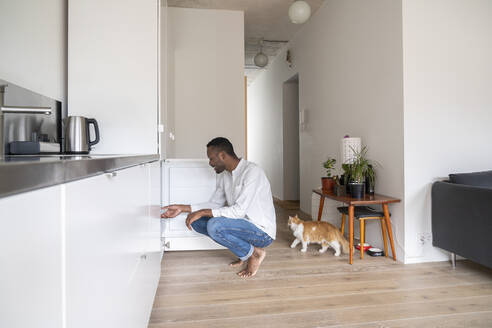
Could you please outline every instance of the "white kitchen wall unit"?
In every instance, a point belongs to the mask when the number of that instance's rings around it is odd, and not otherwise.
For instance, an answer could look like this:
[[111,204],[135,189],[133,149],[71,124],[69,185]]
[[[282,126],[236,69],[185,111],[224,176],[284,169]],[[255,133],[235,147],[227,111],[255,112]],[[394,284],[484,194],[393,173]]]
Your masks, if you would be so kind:
[[142,328],[147,327],[160,275],[160,264],[162,256],[160,237],[160,162],[152,162],[40,190],[0,199],[0,258],[2,265],[0,272],[0,327],[66,327],[70,328],[87,327],[115,327]]
[[158,153],[159,82],[159,18],[160,0],[123,1],[113,0],[68,0],[68,114],[97,118],[101,132],[101,142],[94,147],[93,153],[104,154],[133,153]]
[[160,73],[159,85],[160,89],[159,102],[161,127],[163,131],[159,135],[160,137],[159,142],[163,158],[167,158],[168,151],[170,144],[172,141],[169,137],[169,132],[172,131],[168,128],[169,122],[172,117],[168,117],[167,103],[168,95],[168,72],[170,69],[168,66],[167,54],[168,44],[168,9],[167,0],[161,0],[160,19],[160,63],[159,67]]
[[45,189],[21,194],[0,199],[0,261],[1,265],[0,274],[0,327],[19,328],[29,327],[56,328],[62,327],[62,300],[63,286],[61,282],[63,278],[61,253],[62,245],[62,208],[59,201],[61,197],[61,186],[55,186]]
[[67,4],[65,0],[22,0],[20,1],[0,1],[0,78],[51,98],[62,101],[65,106],[66,98],[66,75],[67,53],[66,28],[66,18]]
[[[165,206],[171,204],[195,204],[209,201],[216,187],[216,173],[209,165],[207,160],[166,160],[162,165],[162,205]],[[174,218],[162,220],[162,231],[163,242],[165,246],[165,250],[197,250],[225,248],[216,243],[208,237],[200,234],[187,228],[185,222],[188,213],[184,213]]]

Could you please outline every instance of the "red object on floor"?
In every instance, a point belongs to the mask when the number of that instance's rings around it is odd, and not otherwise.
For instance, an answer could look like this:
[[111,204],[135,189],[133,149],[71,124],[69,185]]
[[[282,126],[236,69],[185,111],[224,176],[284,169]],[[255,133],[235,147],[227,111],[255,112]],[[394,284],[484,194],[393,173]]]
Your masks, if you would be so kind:
[[[372,246],[366,243],[364,243],[364,251],[366,251],[372,247]],[[360,243],[358,243],[355,247],[356,249],[360,251],[361,245],[360,247]]]

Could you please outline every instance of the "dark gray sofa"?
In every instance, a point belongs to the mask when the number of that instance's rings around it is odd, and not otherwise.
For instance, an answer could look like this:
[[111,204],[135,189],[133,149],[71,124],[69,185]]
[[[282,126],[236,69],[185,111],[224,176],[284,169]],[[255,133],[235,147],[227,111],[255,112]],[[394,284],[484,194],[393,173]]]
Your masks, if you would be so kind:
[[432,225],[433,245],[488,267],[492,268],[492,250],[489,246],[492,242],[492,171],[457,174],[449,174],[449,181],[443,181],[435,182],[432,187]]

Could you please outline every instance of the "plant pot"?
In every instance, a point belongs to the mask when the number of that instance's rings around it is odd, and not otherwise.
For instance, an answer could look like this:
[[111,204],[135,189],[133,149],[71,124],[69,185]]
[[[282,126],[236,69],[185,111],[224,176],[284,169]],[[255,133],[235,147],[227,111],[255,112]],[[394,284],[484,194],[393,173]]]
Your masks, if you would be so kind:
[[364,183],[349,183],[351,195],[353,198],[360,199],[364,197],[365,185]]
[[342,174],[340,178],[340,182],[341,186],[345,188],[345,194],[350,196],[351,192],[350,191],[350,184],[351,178],[350,174]]
[[321,178],[322,182],[322,191],[326,193],[332,193],[334,188],[335,182],[333,178],[329,177],[323,177]]
[[365,181],[365,188],[366,194],[368,194],[373,195],[375,192],[375,187],[373,183],[371,183],[371,180],[367,177]]
[[339,185],[335,184],[334,189],[334,194],[337,196],[345,196],[346,194],[346,186],[342,185]]

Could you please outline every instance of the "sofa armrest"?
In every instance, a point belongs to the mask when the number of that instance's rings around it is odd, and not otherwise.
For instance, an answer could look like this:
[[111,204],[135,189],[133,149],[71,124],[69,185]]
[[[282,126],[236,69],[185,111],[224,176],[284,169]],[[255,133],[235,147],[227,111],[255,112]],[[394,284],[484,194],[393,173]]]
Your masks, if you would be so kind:
[[451,183],[447,182],[435,182],[432,187],[432,223],[433,245],[487,266],[492,268],[492,253],[489,249],[490,240],[492,236],[492,189]]

